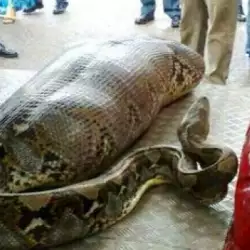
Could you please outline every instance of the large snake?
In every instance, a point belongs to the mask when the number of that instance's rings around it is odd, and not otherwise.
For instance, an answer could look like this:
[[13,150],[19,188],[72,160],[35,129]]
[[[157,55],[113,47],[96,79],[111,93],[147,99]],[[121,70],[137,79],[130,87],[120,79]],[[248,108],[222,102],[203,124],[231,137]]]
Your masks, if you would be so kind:
[[39,249],[58,245],[91,235],[112,225],[132,211],[145,191],[151,186],[171,183],[191,194],[197,200],[206,204],[212,204],[224,198],[229,184],[237,172],[237,157],[231,149],[224,146],[213,145],[206,142],[209,130],[209,102],[204,96],[192,105],[178,128],[178,135],[182,148],[162,145],[139,149],[126,156],[123,160],[118,161],[118,156],[147,129],[161,108],[189,92],[201,79],[204,69],[203,61],[199,55],[186,47],[176,42],[168,42],[157,39],[131,40],[86,45],[74,48],[55,61],[21,88],[7,100],[1,108],[0,139],[1,178],[3,182],[2,192],[0,196],[0,249]]

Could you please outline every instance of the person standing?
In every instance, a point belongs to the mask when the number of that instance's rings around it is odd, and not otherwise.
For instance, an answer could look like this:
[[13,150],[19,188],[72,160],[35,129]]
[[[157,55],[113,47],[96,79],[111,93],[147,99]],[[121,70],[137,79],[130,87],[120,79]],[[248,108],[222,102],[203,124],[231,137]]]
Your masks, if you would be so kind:
[[[179,4],[179,0],[163,0],[163,3],[164,11],[171,19],[171,26],[174,28],[178,28],[179,26],[180,19],[181,15],[181,12]],[[156,4],[155,0],[141,0],[142,7],[141,8],[141,16],[135,19],[135,24],[141,25],[142,24],[146,24],[149,22],[154,20],[154,16],[156,5]]]
[[237,0],[215,0],[182,0],[181,4],[182,14],[180,25],[180,34],[182,43],[192,48],[202,55],[204,55],[205,48],[207,56],[206,75],[209,81],[220,84],[225,84],[228,77],[233,48],[236,29],[237,17]]
[[[69,4],[67,0],[56,0],[56,4],[54,10],[53,9],[53,14],[63,14],[66,10],[68,6],[68,4]],[[31,13],[39,9],[45,8],[44,7],[44,5],[42,0],[36,0],[35,4],[32,7],[26,8],[22,11],[25,13]]]

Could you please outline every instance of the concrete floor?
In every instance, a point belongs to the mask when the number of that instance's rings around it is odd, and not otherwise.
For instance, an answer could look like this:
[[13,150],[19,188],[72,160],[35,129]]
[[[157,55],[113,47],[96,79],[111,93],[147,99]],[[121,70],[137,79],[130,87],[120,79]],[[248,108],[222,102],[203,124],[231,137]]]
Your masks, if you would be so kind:
[[[162,13],[160,4],[157,9],[156,21],[149,25],[142,27],[135,26],[133,22],[135,17],[139,12],[139,1],[129,0],[123,1],[109,0],[105,1],[95,0],[88,1],[78,0],[71,0],[69,10],[65,15],[57,16],[52,16],[53,0],[45,0],[46,9],[41,12],[29,16],[19,13],[17,22],[13,25],[4,25],[0,23],[1,37],[5,44],[17,50],[20,54],[20,58],[15,60],[0,59],[0,85],[2,97],[11,92],[20,84],[24,82],[53,58],[71,44],[89,37],[103,38],[102,37],[128,36],[132,34],[144,33],[172,39],[179,39],[179,31],[171,29],[169,18]],[[68,247],[56,249],[78,250],[87,249],[94,250],[139,249],[194,250],[216,250],[221,248],[232,213],[234,184],[230,189],[230,193],[225,201],[211,208],[204,208],[191,202],[180,194],[171,189],[167,193],[165,188],[151,192],[138,207],[133,215],[106,232],[83,242],[78,242]],[[244,55],[245,37],[245,24],[238,24],[235,46],[228,85],[222,86],[202,85],[197,91],[195,96],[206,95],[211,99],[213,113],[212,122],[212,135],[219,138],[229,144],[239,154],[244,137],[244,133],[250,117],[250,87],[249,78],[250,60]],[[174,128],[190,103],[192,98],[176,104],[163,112],[152,128],[139,145],[151,144],[176,141]],[[243,1],[246,6],[246,0]]]
[[[20,54],[20,58],[16,60],[12,60],[0,59],[0,68],[34,70],[38,70],[63,50],[70,44],[89,37],[127,36],[138,33],[143,33],[179,40],[179,33],[178,29],[175,30],[170,27],[170,20],[167,16],[163,14],[161,2],[159,2],[156,14],[156,21],[147,26],[139,27],[134,25],[134,19],[139,13],[140,4],[139,1],[130,0],[122,1],[109,0],[103,1],[95,0],[87,1],[71,0],[68,11],[65,15],[57,16],[53,16],[51,12],[54,4],[54,0],[45,0],[45,10],[30,15],[24,15],[18,12],[18,21],[13,25],[3,25],[0,21],[1,39],[7,45],[17,50]],[[249,61],[244,55],[245,33],[245,24],[239,24],[236,39],[233,62],[232,65],[231,79],[236,80],[235,75],[240,76],[240,79],[244,80],[248,78],[248,67]],[[246,5],[246,0],[244,0],[244,5]]]
[[83,1],[72,0],[67,13],[60,16],[52,16],[52,12],[54,0],[44,0],[46,7],[43,11],[30,15],[24,15],[18,12],[18,21],[13,25],[6,25],[0,24],[1,34],[1,38],[5,43],[19,51],[21,57],[17,60],[0,60],[0,67],[4,68],[19,69],[28,69],[35,70],[39,69],[52,58],[63,50],[67,45],[88,37],[96,37],[125,36],[139,32],[150,33],[154,35],[160,35],[178,38],[178,30],[174,31],[169,27],[170,23],[168,17],[163,15],[161,5],[157,10],[157,17],[158,21],[147,27],[139,28],[134,25],[134,17],[138,15],[140,6],[139,1],[128,0],[126,1],[117,1],[113,0],[101,1],[97,0]]

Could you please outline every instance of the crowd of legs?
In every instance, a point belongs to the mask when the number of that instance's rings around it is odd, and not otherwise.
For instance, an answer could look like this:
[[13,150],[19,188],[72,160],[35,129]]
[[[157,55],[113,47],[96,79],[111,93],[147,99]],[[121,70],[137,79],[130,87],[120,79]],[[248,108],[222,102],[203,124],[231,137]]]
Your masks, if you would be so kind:
[[[171,19],[171,25],[174,29],[175,28],[179,27],[179,25],[181,14],[179,0],[163,0],[163,10]],[[138,24],[146,24],[149,22],[154,20],[154,15],[156,7],[156,3],[155,0],[141,0],[141,12],[139,17],[135,19],[135,23]]]
[[[250,17],[249,10],[246,18],[241,0],[222,0],[218,1],[206,0],[179,0],[163,0],[163,7],[164,11],[171,19],[171,26],[174,28],[180,27],[181,42],[192,48],[202,55],[207,56],[206,77],[210,82],[221,84],[225,84],[228,78],[230,62],[232,57],[232,53],[236,29],[236,21],[243,22],[247,21],[247,34],[246,53],[250,56]],[[135,19],[135,24],[146,24],[154,20],[154,14],[156,6],[155,0],[141,0],[141,12],[139,17]]]
[[[56,0],[55,9],[54,7],[53,14],[60,14],[64,13],[66,9],[68,6],[68,1],[64,0]],[[42,0],[35,0],[34,4],[33,5],[29,7],[24,9],[23,12],[26,13],[31,13],[37,10],[44,8],[44,5]]]
[[[228,78],[230,62],[232,57],[232,53],[236,29],[236,22],[246,22],[246,54],[250,57],[250,0],[248,2],[248,10],[246,16],[243,7],[242,0],[222,0],[218,1],[206,0],[177,0],[163,0],[163,11],[171,18],[171,27],[176,28],[180,27],[180,32],[181,42],[192,48],[202,55],[207,57],[206,74],[206,78],[213,83],[225,84]],[[135,23],[139,25],[146,24],[154,20],[155,16],[156,0],[141,0],[141,8],[139,17],[135,18]],[[31,13],[44,7],[43,0],[23,0],[26,5],[19,6],[16,4],[17,11],[22,9],[24,13]],[[67,0],[56,0],[53,14],[61,14],[65,12],[69,4]],[[14,58],[18,56],[16,52],[6,48],[3,44],[0,44],[0,57]],[[22,0],[16,0],[18,3]],[[8,0],[0,0],[0,2]]]
[[[44,5],[43,0],[13,0],[12,2],[13,8],[15,12],[22,11],[27,14],[35,11],[44,8]],[[53,12],[53,14],[61,14],[65,12],[69,4],[67,0],[55,0],[55,6]],[[8,0],[0,0],[0,6],[1,14],[5,14],[10,3]]]
[[[21,9],[24,13],[28,14],[44,8],[44,5],[43,0],[13,0],[13,6],[14,12],[21,11]],[[6,47],[3,43],[0,42],[0,57],[9,58],[17,58],[19,54],[15,51]],[[55,6],[53,12],[53,14],[57,15],[58,14],[63,14],[66,10],[69,4],[67,0],[56,0],[55,2]],[[1,13],[4,14],[6,13],[9,4],[9,0],[0,0]]]

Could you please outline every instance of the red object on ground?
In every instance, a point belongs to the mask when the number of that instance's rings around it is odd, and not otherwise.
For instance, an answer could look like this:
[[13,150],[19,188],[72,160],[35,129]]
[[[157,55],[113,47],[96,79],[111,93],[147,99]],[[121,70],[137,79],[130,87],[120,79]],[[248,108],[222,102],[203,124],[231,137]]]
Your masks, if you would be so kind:
[[241,160],[236,188],[235,195],[235,202],[234,209],[233,222],[230,229],[229,229],[228,233],[223,250],[250,250],[250,125],[246,134],[245,144],[244,143],[241,155]]

